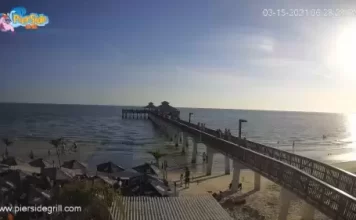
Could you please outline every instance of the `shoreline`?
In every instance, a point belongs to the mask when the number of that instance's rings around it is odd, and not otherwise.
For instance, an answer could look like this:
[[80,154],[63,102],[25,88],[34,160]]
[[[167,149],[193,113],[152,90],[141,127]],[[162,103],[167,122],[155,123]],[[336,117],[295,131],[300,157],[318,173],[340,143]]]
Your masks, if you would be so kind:
[[[26,163],[32,160],[40,158],[52,164],[54,160],[54,165],[58,165],[58,158],[54,146],[49,143],[49,141],[39,140],[41,141],[35,140],[30,140],[32,141],[20,139],[17,140],[11,145],[7,148],[10,157],[14,157]],[[87,163],[92,154],[96,150],[96,146],[92,145],[88,145],[78,144],[77,152],[68,152],[60,156],[61,164],[65,161],[73,160],[77,160],[82,162]],[[0,157],[5,151],[5,145],[2,141],[0,144]],[[35,159],[30,159],[29,155],[32,150]]]

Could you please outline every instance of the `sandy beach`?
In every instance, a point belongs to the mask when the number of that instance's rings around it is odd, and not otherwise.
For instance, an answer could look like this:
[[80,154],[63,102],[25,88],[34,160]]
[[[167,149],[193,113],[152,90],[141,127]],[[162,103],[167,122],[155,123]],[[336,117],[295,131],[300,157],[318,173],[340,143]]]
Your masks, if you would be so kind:
[[356,173],[356,161],[347,161],[349,162],[345,162],[332,164],[334,166],[347,171],[352,173]]
[[[234,194],[232,197],[239,197],[251,193],[253,194],[246,196],[246,204],[232,207],[226,207],[223,205],[230,214],[232,216],[236,219],[258,219],[246,212],[245,210],[254,210],[252,212],[258,212],[260,216],[264,216],[265,219],[272,220],[278,219],[278,216],[280,208],[280,193],[281,187],[265,178],[261,177],[261,190],[257,192],[251,192],[254,188],[254,172],[249,170],[241,171],[240,181],[242,184],[242,192]],[[215,174],[216,177],[199,183],[195,182],[190,184],[189,188],[178,188],[179,195],[188,195],[209,194],[216,193],[227,190],[228,186],[232,179],[232,174],[220,176]],[[291,203],[289,211],[288,220],[301,220],[301,209],[304,204],[300,199],[296,198]],[[178,180],[180,173],[178,172],[171,172],[167,175],[169,180]],[[318,211],[315,211],[314,219],[320,220],[330,219]]]
[[[241,171],[240,180],[242,184],[242,191],[233,195],[233,197],[244,197],[244,195],[249,195],[245,197],[246,201],[245,205],[236,205],[233,207],[228,207],[223,205],[230,214],[232,216],[236,219],[261,219],[264,215],[264,219],[273,220],[278,219],[281,204],[280,195],[281,187],[269,180],[261,176],[261,190],[253,193],[254,185],[254,172],[250,170],[246,169]],[[228,187],[232,179],[232,169],[230,175],[226,175],[222,172],[218,173],[214,173],[209,177],[204,176],[205,170],[203,165],[189,166],[191,170],[192,180],[193,181],[188,188],[180,187],[180,174],[184,173],[184,168],[168,171],[167,178],[168,181],[178,181],[177,183],[179,196],[190,195],[197,195],[217,193],[228,190]],[[292,201],[289,209],[288,220],[300,220],[304,203],[304,202],[296,197]],[[332,165],[351,172],[356,172],[356,161],[351,161]],[[314,217],[315,220],[325,220],[330,219],[323,214],[316,210]],[[258,218],[256,218],[250,213],[258,213]],[[184,161],[184,159],[175,159],[175,161]]]
[[[236,219],[259,219],[262,215],[265,219],[274,220],[278,218],[280,206],[280,193],[281,187],[265,178],[261,177],[261,190],[257,192],[253,192],[254,186],[254,172],[247,169],[241,171],[240,180],[242,184],[242,191],[233,195],[233,197],[245,197],[246,203],[242,205],[229,206],[221,205]],[[164,157],[160,161],[167,160],[170,166],[167,176],[167,180],[171,182],[180,180],[180,176],[184,171],[184,167],[188,166],[191,171],[192,182],[188,188],[180,187],[179,181],[177,190],[180,196],[189,195],[197,195],[217,193],[226,191],[232,179],[232,168],[230,175],[226,175],[220,170],[213,170],[212,176],[205,176],[206,164],[198,161],[196,165],[191,165],[189,153],[182,155],[179,150],[172,152],[172,144],[166,143],[166,150],[171,152]],[[54,161],[57,165],[58,159],[54,148],[48,141],[18,140],[8,148],[9,156],[14,156],[25,162],[30,161],[28,154],[32,150],[36,158],[42,158],[49,162]],[[95,145],[79,144],[77,153],[70,153],[61,156],[60,160],[63,161],[74,159],[87,162],[96,149]],[[296,197],[291,203],[288,218],[290,220],[301,220],[301,213],[304,202]],[[356,172],[356,161],[351,161],[332,165],[351,172]],[[315,211],[315,215],[314,219],[319,220],[324,220],[329,219],[318,211]],[[2,142],[0,145],[0,153],[5,152],[5,146]],[[258,213],[258,218],[250,214],[252,213]],[[48,151],[52,154],[48,157]]]
[[[50,163],[50,164],[55,163],[55,165],[58,165],[58,159],[55,148],[48,141],[32,140],[15,140],[13,144],[8,147],[9,156],[13,156],[22,162],[26,163],[30,161],[29,155],[32,149],[35,159],[37,158],[41,158]],[[72,160],[74,159],[86,163],[95,150],[96,149],[95,145],[82,144],[78,143],[78,148],[76,153],[72,152],[67,152],[60,156],[61,164],[65,161]],[[0,156],[5,152],[5,146],[2,141],[0,144]],[[50,155],[47,153],[50,152]]]

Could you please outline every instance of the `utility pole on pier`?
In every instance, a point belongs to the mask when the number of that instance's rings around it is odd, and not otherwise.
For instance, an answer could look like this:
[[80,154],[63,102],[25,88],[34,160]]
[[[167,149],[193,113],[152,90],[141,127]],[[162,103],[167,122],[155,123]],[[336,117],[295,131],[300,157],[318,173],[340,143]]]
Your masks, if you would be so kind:
[[243,123],[247,122],[247,120],[241,119],[239,119],[239,130],[238,137],[241,138],[242,124]]
[[194,113],[189,113],[189,124],[191,121],[191,117],[193,114]]

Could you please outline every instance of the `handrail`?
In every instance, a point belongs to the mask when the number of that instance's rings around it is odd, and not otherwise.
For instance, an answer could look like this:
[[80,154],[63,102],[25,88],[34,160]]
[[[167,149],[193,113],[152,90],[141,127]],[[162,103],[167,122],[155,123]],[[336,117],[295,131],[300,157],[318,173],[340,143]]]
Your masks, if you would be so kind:
[[[354,182],[356,182],[356,175],[347,171],[338,168],[315,160],[285,151],[250,141],[241,139],[232,135],[231,136],[231,142],[238,144],[242,146],[263,154],[281,161],[289,164],[329,184],[348,193],[356,198],[356,183],[354,186]],[[181,120],[178,121],[182,123],[195,128],[199,129],[197,125]],[[205,128],[204,131],[212,135],[217,135],[216,131],[209,128]]]
[[187,125],[176,120],[168,119],[152,113],[149,117],[152,121],[157,121],[157,117],[164,121],[174,125],[183,130],[194,135],[200,135],[203,142],[210,143],[211,147],[224,154],[229,156],[274,182],[293,192],[298,196],[328,216],[334,219],[351,220],[356,220],[356,199],[343,191],[303,171],[284,162],[246,148],[239,145],[222,139],[208,133]]
[[[246,140],[239,139],[238,137],[231,135],[231,142],[235,143],[242,146],[276,159],[289,164],[319,179],[348,193],[356,198],[356,184],[353,183],[356,182],[356,175],[347,171],[338,168],[312,159],[278,149],[250,141]],[[216,131],[206,127],[204,131],[209,134],[214,136],[218,135]],[[190,123],[182,120],[178,120],[179,122],[195,128],[200,129],[196,124]],[[147,112],[158,115],[155,111],[148,111]]]

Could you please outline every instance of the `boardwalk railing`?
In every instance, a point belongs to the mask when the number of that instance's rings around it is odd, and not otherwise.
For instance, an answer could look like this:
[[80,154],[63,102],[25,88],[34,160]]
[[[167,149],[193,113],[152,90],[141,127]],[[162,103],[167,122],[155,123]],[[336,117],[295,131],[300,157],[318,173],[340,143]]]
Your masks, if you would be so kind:
[[[319,179],[355,197],[356,197],[356,184],[354,184],[356,181],[356,175],[352,173],[346,171],[330,165],[305,157],[278,149],[250,141],[241,139],[235,136],[231,136],[231,142],[235,143],[239,145],[250,149],[262,154],[289,164]],[[198,125],[181,120],[177,120],[181,123],[199,130]],[[218,135],[216,131],[209,128],[205,128],[204,132],[214,136]],[[147,111],[158,116],[163,118],[157,112]]]
[[[270,157],[289,164],[333,186],[346,192],[356,198],[356,184],[354,184],[356,181],[356,175],[352,173],[346,171],[324,163],[305,157],[278,149],[270,147],[257,143],[231,136],[231,142],[235,143],[241,146],[245,147],[254,151]],[[186,125],[194,128],[199,129],[197,125],[181,120],[179,122]],[[204,132],[216,136],[217,132],[209,128],[205,128]]]
[[293,192],[301,198],[325,214],[333,219],[353,220],[356,219],[356,199],[352,196],[337,188],[311,175],[296,167],[279,160],[273,158],[267,155],[262,154],[250,149],[240,146],[243,145],[243,141],[239,139],[240,144],[230,142],[217,137],[209,132],[202,131],[181,121],[174,120],[163,117],[156,114],[150,114],[150,119],[154,121],[161,120],[175,126],[184,131],[200,137],[204,143],[207,143],[216,150],[238,161],[253,170],[259,173],[274,182]]

